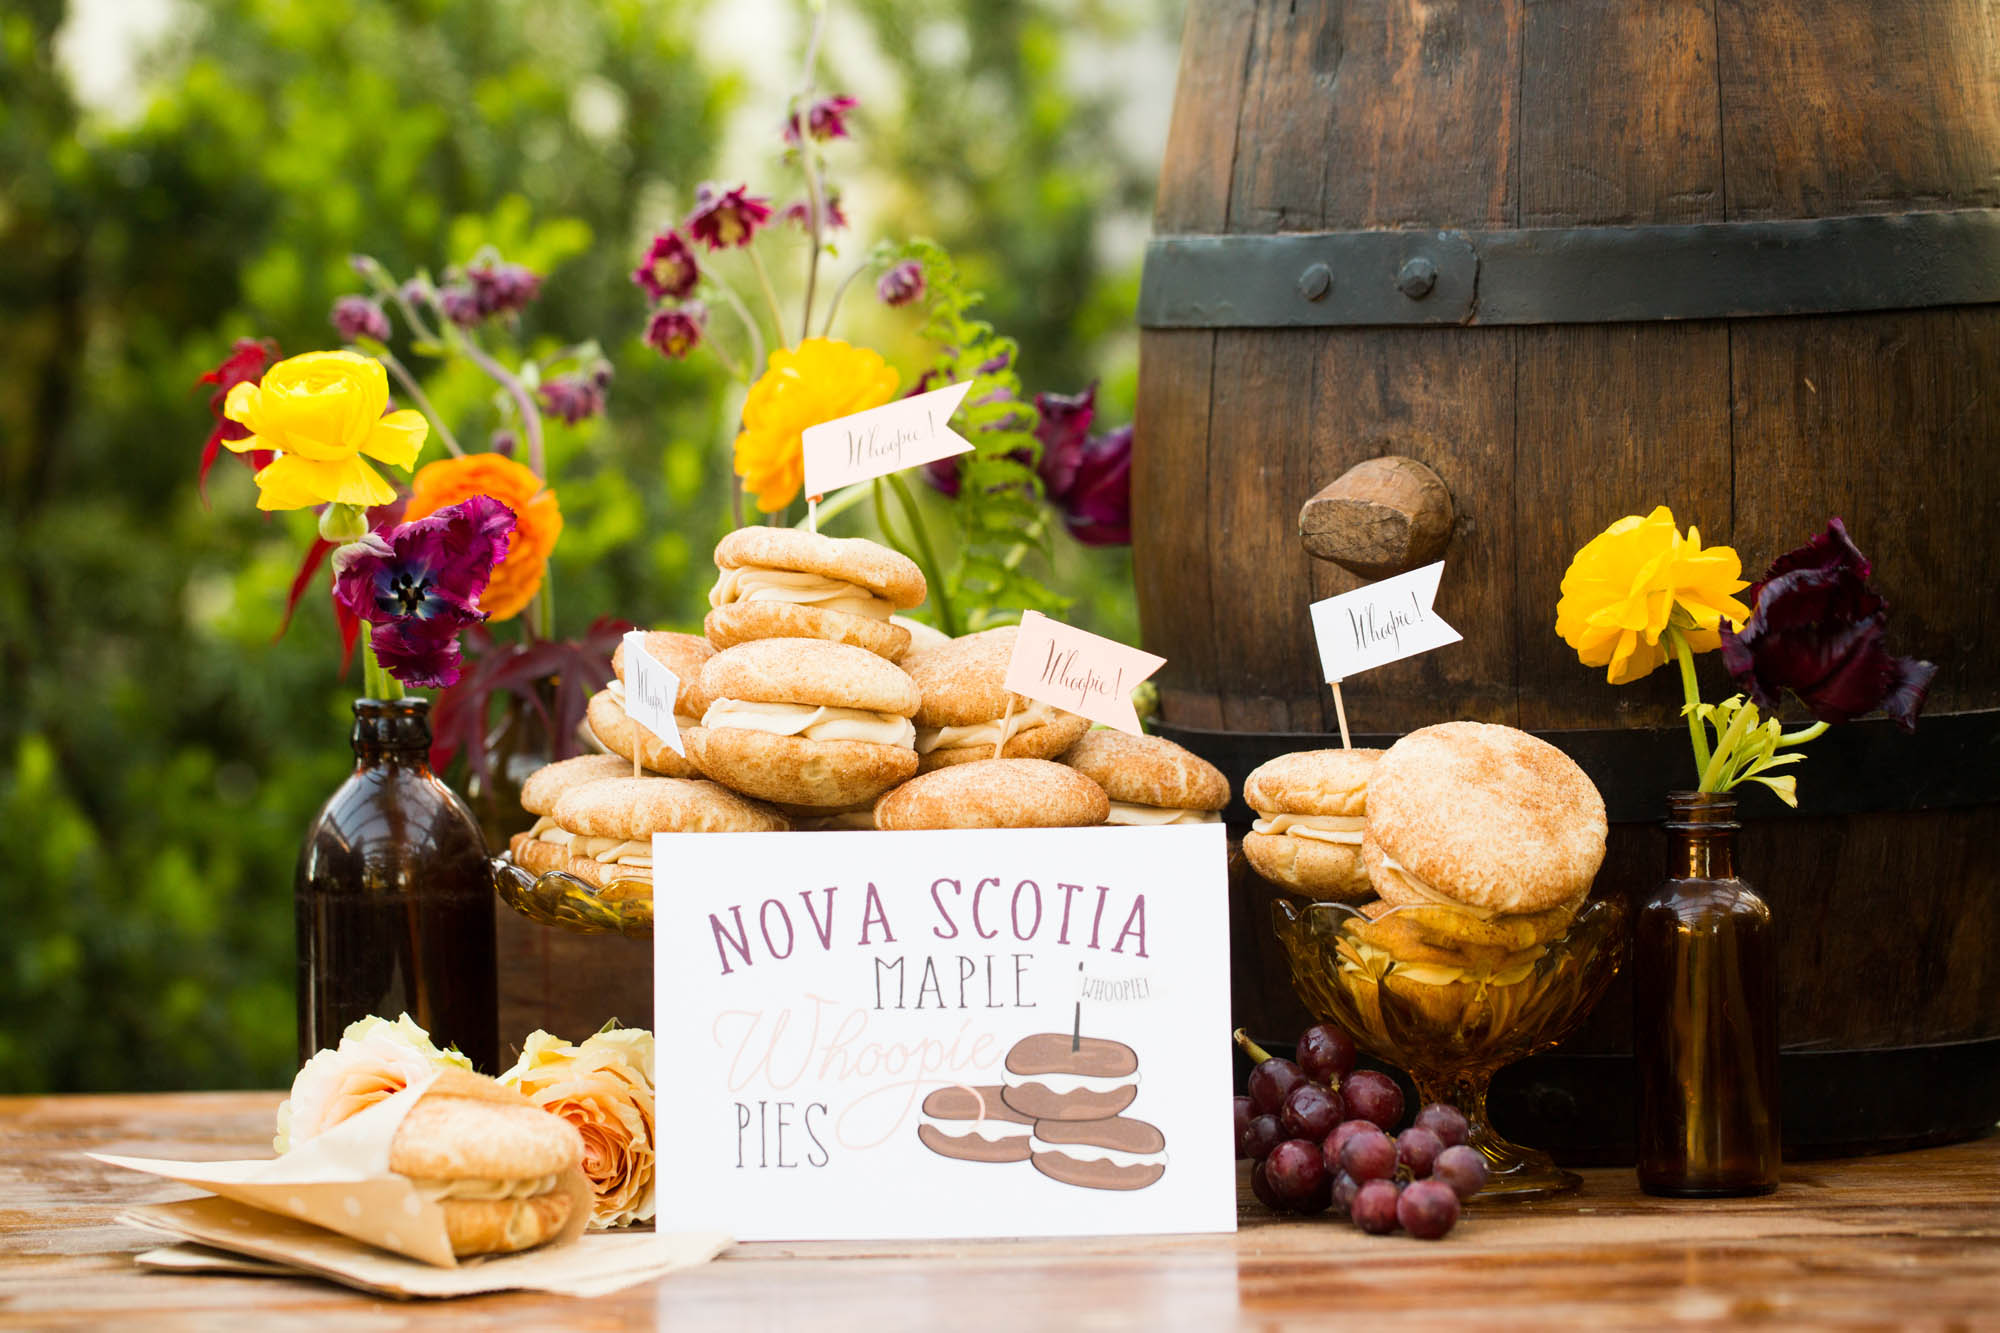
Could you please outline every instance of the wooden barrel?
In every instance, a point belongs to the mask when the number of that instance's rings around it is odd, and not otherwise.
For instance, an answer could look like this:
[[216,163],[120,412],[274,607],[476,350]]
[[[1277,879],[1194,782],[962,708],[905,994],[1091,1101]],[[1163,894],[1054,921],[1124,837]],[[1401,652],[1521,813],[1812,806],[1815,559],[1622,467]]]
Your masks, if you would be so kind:
[[[1662,875],[1664,791],[1693,784],[1673,672],[1615,689],[1580,664],[1552,630],[1559,582],[1571,554],[1612,519],[1663,503],[1756,569],[1842,515],[1892,604],[1891,646],[1941,666],[1915,737],[1878,720],[1836,729],[1807,751],[1799,814],[1750,794],[1739,865],[1772,902],[1781,933],[1786,1140],[1795,1154],[1893,1146],[1971,1133],[2000,1119],[2000,372],[2000,15],[1991,0],[1326,0],[1190,0],[1174,111],[1142,291],[1134,547],[1144,646],[1170,659],[1159,678],[1164,730],[1241,777],[1269,754],[1337,742],[1305,607],[1367,581],[1301,543],[1301,506],[1361,462],[1391,455],[1428,465],[1446,497],[1440,611],[1465,641],[1345,682],[1349,719],[1377,741],[1452,717],[1509,723],[1543,734],[1579,758],[1605,792],[1615,827],[1598,894],[1648,893]],[[1579,1157],[1630,1153],[1629,992],[1614,992],[1566,1049],[1501,1079],[1495,1114]],[[1299,1022],[1255,882],[1237,879],[1237,1018],[1279,1038]],[[1385,553],[1349,562],[1377,576],[1426,555],[1404,512]],[[1705,698],[1730,692],[1714,655],[1702,662]]]

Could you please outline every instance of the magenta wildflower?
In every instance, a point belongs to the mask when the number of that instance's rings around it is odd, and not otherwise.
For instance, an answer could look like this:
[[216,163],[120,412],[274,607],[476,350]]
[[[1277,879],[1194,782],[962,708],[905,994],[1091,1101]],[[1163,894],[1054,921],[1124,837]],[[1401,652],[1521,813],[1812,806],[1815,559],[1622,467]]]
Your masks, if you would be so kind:
[[696,204],[685,224],[690,235],[713,251],[746,245],[772,215],[767,198],[748,196],[746,184],[721,193],[712,184],[698,186]]
[[[803,135],[818,141],[849,137],[845,116],[858,106],[858,100],[851,95],[837,94],[819,100],[811,104],[804,116]],[[801,117],[795,112],[789,117],[784,136],[786,142],[795,144],[801,141]]]
[[639,267],[632,272],[632,280],[644,290],[652,301],[683,300],[692,293],[701,276],[694,251],[678,230],[667,230],[654,237]]
[[645,341],[662,354],[673,359],[684,359],[701,342],[707,317],[706,307],[698,302],[689,302],[680,306],[661,309],[650,318],[645,331]]

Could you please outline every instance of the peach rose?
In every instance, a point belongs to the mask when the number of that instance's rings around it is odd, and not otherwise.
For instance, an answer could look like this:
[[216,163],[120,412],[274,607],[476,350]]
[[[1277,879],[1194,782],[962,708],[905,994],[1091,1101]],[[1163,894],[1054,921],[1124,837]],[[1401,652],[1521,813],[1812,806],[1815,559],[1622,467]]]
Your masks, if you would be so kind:
[[595,1194],[590,1228],[605,1228],[652,1220],[655,1214],[654,1038],[646,1029],[608,1027],[576,1047],[539,1030],[530,1036],[516,1065],[500,1077],[501,1084],[516,1088],[538,1105],[569,1120],[581,1133],[585,1146],[583,1166]]
[[373,1016],[356,1021],[345,1030],[336,1048],[318,1052],[298,1071],[288,1099],[278,1109],[274,1150],[282,1155],[295,1144],[325,1132],[373,1104],[396,1094],[437,1069],[473,1069],[470,1060],[455,1050],[439,1050],[425,1031],[405,1012],[394,1022]]

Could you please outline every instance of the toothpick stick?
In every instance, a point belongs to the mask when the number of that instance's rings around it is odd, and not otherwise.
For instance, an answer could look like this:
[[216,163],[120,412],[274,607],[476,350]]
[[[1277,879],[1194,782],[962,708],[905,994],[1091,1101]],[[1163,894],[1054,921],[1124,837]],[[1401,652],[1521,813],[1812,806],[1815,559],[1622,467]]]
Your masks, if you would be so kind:
[[1005,745],[1008,738],[1008,725],[1015,707],[1016,696],[1009,692],[1007,700],[1006,709],[1000,722],[1000,734],[997,741],[993,758],[997,760],[1002,757]]
[[808,511],[809,529],[813,534],[817,535],[817,504],[821,496],[814,495],[808,497]]
[[1345,713],[1340,679],[1329,682],[1332,687],[1342,745],[1342,749],[1352,749],[1348,724]]
[[[1072,1053],[1077,1052],[1080,1048],[1080,1020],[1081,998],[1081,982],[1075,1008],[1075,1014],[1073,1022],[1072,1047]],[[1084,969],[1084,963],[1080,961],[1076,967],[1081,977]]]

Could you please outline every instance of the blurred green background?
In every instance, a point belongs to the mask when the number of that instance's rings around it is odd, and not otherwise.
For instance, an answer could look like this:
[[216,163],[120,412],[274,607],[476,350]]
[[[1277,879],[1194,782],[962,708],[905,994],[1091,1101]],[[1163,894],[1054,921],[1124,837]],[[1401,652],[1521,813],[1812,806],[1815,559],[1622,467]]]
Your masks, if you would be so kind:
[[[0,11],[0,755],[0,1092],[283,1085],[293,1070],[291,876],[302,830],[347,769],[348,699],[323,581],[276,642],[286,587],[313,529],[310,513],[259,518],[248,470],[225,457],[200,502],[194,478],[210,415],[196,380],[241,336],[275,337],[287,354],[339,345],[326,320],[333,298],[357,288],[346,257],[366,251],[400,274],[465,261],[485,242],[548,276],[520,334],[537,351],[595,336],[617,368],[607,418],[550,432],[550,469],[567,523],[553,562],[559,633],[576,633],[599,614],[695,628],[713,572],[706,552],[727,524],[727,452],[738,398],[711,357],[669,364],[640,343],[645,305],[626,277],[650,231],[683,215],[699,180],[743,181],[785,203],[797,189],[778,161],[781,106],[797,80],[806,27],[791,0],[14,0]],[[855,141],[831,145],[831,172],[853,219],[835,275],[882,236],[930,235],[952,249],[1000,329],[1019,338],[1024,387],[1070,393],[1101,376],[1100,428],[1130,421],[1136,345],[1131,315],[1178,40],[1178,0],[834,0],[820,87],[859,95]],[[1134,639],[1128,552],[1080,548],[1060,535],[1052,583],[1076,597],[1075,622]],[[471,448],[494,427],[489,383],[455,369],[431,380],[437,405]],[[877,340],[915,378],[908,327],[865,295],[848,334]]]

